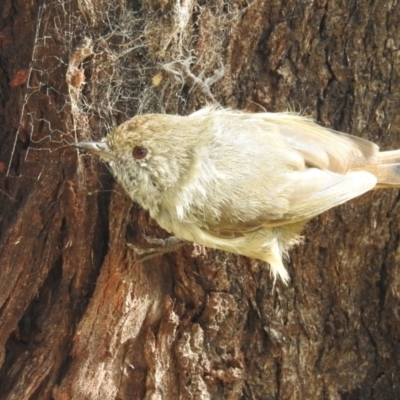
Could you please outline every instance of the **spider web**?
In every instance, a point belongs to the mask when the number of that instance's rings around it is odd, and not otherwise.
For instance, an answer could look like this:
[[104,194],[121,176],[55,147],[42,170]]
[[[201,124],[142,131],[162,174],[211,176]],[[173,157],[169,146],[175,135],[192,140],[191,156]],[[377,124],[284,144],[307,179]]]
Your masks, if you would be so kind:
[[[48,162],[54,162],[53,153],[77,141],[103,138],[118,124],[135,115],[150,112],[176,112],[187,113],[207,103],[218,104],[214,88],[218,82],[224,79],[226,68],[222,60],[227,47],[226,38],[233,22],[239,20],[247,5],[240,8],[222,2],[212,7],[201,7],[193,0],[182,0],[165,6],[165,10],[152,10],[150,5],[145,5],[148,9],[135,10],[128,7],[126,2],[109,0],[103,10],[94,10],[90,1],[79,2],[76,10],[71,0],[58,0],[40,6],[37,18],[31,63],[27,72],[25,93],[8,163],[6,175],[10,177],[25,177],[39,179]],[[20,170],[14,168],[17,148],[20,141],[28,143],[22,162],[26,166]]]

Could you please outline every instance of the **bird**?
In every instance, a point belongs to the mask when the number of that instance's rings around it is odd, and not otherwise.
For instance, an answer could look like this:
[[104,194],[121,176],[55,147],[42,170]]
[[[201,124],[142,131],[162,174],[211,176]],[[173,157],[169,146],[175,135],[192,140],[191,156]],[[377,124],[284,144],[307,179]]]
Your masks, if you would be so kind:
[[323,127],[310,118],[291,112],[267,112],[253,113],[208,106],[186,116],[163,114],[145,114],[135,116],[120,125],[100,141],[83,141],[72,144],[77,148],[94,154],[109,165],[111,172],[132,200],[140,204],[160,226],[173,235],[169,243],[175,243],[179,240],[193,242],[208,247],[242,255],[268,263],[275,282],[278,277],[287,285],[291,279],[284,264],[290,249],[302,240],[301,232],[306,223],[314,217],[371,190],[400,187],[400,150],[382,151],[371,141]]

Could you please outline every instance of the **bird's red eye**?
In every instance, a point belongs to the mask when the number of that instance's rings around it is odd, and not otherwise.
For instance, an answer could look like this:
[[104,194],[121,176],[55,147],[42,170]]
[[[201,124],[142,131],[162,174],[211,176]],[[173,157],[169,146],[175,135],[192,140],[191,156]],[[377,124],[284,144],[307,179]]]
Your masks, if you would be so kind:
[[133,149],[132,154],[135,159],[141,159],[145,158],[148,152],[149,151],[145,148],[140,146],[135,146]]

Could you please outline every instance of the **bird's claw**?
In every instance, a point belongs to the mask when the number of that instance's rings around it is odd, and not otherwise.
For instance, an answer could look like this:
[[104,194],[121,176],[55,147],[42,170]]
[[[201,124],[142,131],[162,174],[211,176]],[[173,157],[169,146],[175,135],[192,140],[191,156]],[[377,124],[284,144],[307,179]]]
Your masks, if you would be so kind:
[[149,244],[154,245],[154,247],[146,248],[130,243],[127,244],[129,248],[133,250],[137,255],[144,256],[137,261],[143,262],[142,261],[174,251],[188,243],[179,239],[173,236],[166,239],[154,238],[148,237],[142,234],[142,238]]

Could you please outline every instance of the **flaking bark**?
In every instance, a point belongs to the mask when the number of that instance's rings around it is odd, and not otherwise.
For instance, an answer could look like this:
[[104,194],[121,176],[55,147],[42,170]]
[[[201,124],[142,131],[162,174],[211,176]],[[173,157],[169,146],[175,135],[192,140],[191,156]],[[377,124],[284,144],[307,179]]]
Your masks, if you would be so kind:
[[137,113],[152,112],[188,113],[209,102],[252,111],[293,109],[311,115],[324,125],[375,141],[384,149],[400,148],[399,4],[388,2],[299,1],[207,2],[131,1],[31,2],[5,0],[0,5],[0,145],[0,399],[334,399],[399,399],[400,319],[398,311],[400,292],[399,261],[400,207],[398,191],[373,192],[323,215],[306,226],[304,245],[293,251],[288,266],[293,283],[287,288],[279,283],[274,287],[267,267],[229,254],[190,245],[177,252],[141,264],[126,243],[140,241],[140,234],[166,236],[152,220],[128,199],[103,166],[90,156],[79,157],[66,143],[105,136],[109,129]]

